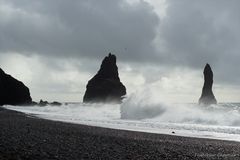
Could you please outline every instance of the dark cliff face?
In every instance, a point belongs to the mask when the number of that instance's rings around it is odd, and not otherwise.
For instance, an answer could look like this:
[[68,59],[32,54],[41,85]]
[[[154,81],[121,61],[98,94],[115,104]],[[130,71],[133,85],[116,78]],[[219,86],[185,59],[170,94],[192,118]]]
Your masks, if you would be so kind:
[[0,68],[0,105],[20,105],[31,104],[32,100],[29,90],[22,82],[17,80],[11,76],[7,74]]
[[104,102],[121,102],[122,98],[126,93],[126,89],[124,85],[120,82],[120,79],[118,73],[118,68],[116,64],[116,56],[109,53],[109,55],[103,59],[100,69],[96,75],[90,80],[89,81],[86,88],[87,88],[83,99],[83,102],[87,103]]
[[199,100],[199,104],[209,105],[212,104],[216,104],[217,102],[214,95],[212,91],[213,79],[213,73],[211,68],[209,64],[205,64],[207,65],[205,66],[203,74],[204,74],[204,85],[202,90],[202,94]]

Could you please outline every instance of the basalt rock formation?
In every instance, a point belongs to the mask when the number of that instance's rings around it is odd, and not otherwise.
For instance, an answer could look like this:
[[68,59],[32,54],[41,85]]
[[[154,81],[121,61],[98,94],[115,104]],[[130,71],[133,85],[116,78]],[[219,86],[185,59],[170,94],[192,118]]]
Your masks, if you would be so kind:
[[11,76],[7,74],[0,68],[0,105],[29,105],[32,103],[32,99],[30,95],[29,89],[20,81],[17,80]]
[[87,103],[106,102],[115,102],[120,103],[123,97],[126,93],[126,89],[124,85],[120,82],[120,79],[118,73],[118,68],[116,64],[116,56],[110,53],[107,57],[106,56],[102,62],[100,69],[96,75],[90,80],[88,82],[83,100],[83,102]]
[[213,79],[213,73],[211,68],[209,64],[205,64],[207,65],[205,66],[203,74],[204,74],[204,85],[202,90],[202,94],[199,100],[199,104],[209,105],[212,104],[216,104],[217,102],[214,95],[212,91]]
[[48,105],[53,106],[61,106],[62,104],[62,103],[54,101],[55,102],[49,103],[48,101],[44,101],[41,99],[39,103],[36,103],[35,101],[35,105],[43,107]]

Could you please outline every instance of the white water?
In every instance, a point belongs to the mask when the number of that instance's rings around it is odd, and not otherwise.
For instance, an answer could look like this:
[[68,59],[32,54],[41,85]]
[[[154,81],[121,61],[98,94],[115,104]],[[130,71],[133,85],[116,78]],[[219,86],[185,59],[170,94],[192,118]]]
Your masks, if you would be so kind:
[[[78,104],[73,104],[58,106],[53,106],[39,107],[35,106],[31,107],[9,106],[5,106],[5,108],[31,114],[41,118],[88,125],[104,127],[109,128],[131,130],[155,133],[159,133],[192,137],[212,138],[217,139],[240,141],[240,104],[233,103],[208,106],[201,106],[194,104],[165,104],[158,102],[153,102],[150,100],[140,100],[133,96],[131,96],[121,105],[94,104],[90,105],[80,103]],[[174,130],[175,134],[172,133]]]

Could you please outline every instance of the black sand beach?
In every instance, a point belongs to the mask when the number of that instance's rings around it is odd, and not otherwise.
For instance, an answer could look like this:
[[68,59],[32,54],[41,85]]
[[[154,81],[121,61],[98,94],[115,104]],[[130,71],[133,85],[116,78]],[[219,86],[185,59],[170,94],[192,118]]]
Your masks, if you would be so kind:
[[0,159],[3,160],[43,160],[47,159],[52,160],[56,159],[64,160],[87,159],[172,159],[240,159],[240,143],[236,142],[215,140],[194,138],[190,138],[175,136],[153,134],[119,130],[107,129],[96,127],[92,127],[81,125],[58,122],[30,117],[22,113],[7,110],[0,107]]

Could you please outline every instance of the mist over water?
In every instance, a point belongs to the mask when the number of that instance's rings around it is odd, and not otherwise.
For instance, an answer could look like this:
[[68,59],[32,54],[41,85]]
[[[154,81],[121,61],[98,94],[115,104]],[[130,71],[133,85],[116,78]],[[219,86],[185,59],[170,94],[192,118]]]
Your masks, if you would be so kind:
[[40,107],[34,106],[30,107],[16,106],[5,106],[6,108],[19,111],[37,116],[42,118],[61,121],[81,124],[104,127],[110,128],[131,130],[148,132],[170,134],[174,131],[177,135],[195,137],[215,138],[220,139],[240,141],[240,103],[225,103],[216,105],[202,106],[197,104],[183,103],[173,103],[163,102],[165,98],[150,91],[144,90],[144,92],[140,91],[128,96],[122,104],[86,104],[80,103],[57,106],[52,106]]

